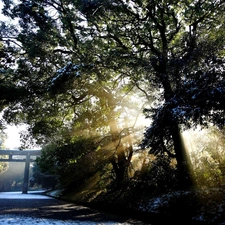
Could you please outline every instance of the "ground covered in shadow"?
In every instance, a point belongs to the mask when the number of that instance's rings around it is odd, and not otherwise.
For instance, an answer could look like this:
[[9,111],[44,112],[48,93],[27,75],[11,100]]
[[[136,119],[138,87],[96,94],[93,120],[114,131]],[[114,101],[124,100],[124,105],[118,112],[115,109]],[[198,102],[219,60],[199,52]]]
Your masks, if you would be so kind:
[[32,193],[26,194],[22,194],[18,192],[0,192],[0,224],[19,224],[23,225],[34,224],[55,224],[67,224],[88,225],[86,224],[101,225],[140,225],[144,223],[140,221],[131,220],[111,214],[102,212],[98,210],[91,209],[87,207],[56,199],[46,196],[41,193],[37,194]]
[[161,224],[166,221],[175,224],[180,224],[184,222],[190,224],[210,224],[225,225],[225,192],[222,188],[200,189],[177,191],[172,191],[163,194],[159,194],[154,196],[146,190],[135,190],[129,191],[129,187],[121,187],[121,190],[109,190],[100,194],[96,195],[96,193],[83,194],[71,193],[61,196],[61,198],[81,204],[86,205],[106,211],[109,211],[124,216],[126,216],[141,220],[153,224]]

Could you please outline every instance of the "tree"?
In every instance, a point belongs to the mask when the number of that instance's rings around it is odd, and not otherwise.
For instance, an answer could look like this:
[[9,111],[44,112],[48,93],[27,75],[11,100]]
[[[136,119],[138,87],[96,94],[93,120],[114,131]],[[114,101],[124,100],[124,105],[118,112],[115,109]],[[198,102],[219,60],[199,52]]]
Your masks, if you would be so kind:
[[[194,169],[194,173],[195,181],[197,186],[206,188],[213,187],[222,187],[224,184],[224,143],[225,145],[224,138],[224,129],[219,129],[215,127],[210,127],[207,129],[194,131],[190,134],[191,138],[189,142],[191,150],[191,159]],[[201,137],[204,135],[204,139]]]
[[[4,13],[13,18],[17,17],[19,19],[20,29],[16,35],[10,27],[2,34],[5,45],[9,48],[15,41],[19,46],[15,54],[16,56],[15,68],[11,73],[13,84],[22,88],[26,94],[17,96],[18,100],[18,105],[14,102],[7,105],[4,115],[8,122],[12,121],[25,122],[30,125],[28,132],[23,138],[28,141],[28,137],[32,135],[38,142],[38,144],[44,144],[61,139],[68,141],[69,137],[74,136],[108,136],[110,132],[112,144],[108,146],[113,151],[115,156],[112,160],[117,177],[125,177],[132,156],[131,141],[128,148],[122,139],[128,131],[123,131],[120,125],[124,116],[124,109],[129,110],[132,116],[134,109],[130,109],[132,105],[126,103],[125,99],[130,99],[129,93],[134,92],[135,84],[126,79],[128,71],[121,73],[115,70],[117,62],[113,62],[113,55],[105,60],[101,59],[101,53],[107,54],[109,46],[104,40],[94,38],[92,34],[93,30],[89,27],[85,27],[86,20],[81,13],[78,13],[77,9],[69,6],[70,1],[22,1],[10,9],[10,5],[5,4]],[[129,156],[126,161],[126,155],[121,153],[121,149],[126,149]],[[92,55],[88,50],[92,48]]]
[[[189,15],[185,19],[184,25],[189,25],[189,32],[182,31],[182,20],[178,24],[178,19],[174,15],[174,11],[167,10],[163,7],[167,14],[161,16],[162,24],[158,23],[158,27],[163,47],[158,59],[155,58],[151,60],[152,65],[161,80],[162,87],[164,88],[164,97],[165,103],[158,108],[154,109],[146,110],[147,115],[153,115],[153,126],[146,130],[144,144],[142,145],[152,147],[151,152],[166,152],[170,155],[172,154],[164,147],[167,142],[167,147],[173,143],[173,147],[178,165],[178,171],[184,171],[180,174],[180,178],[187,176],[184,172],[188,168],[185,168],[189,161],[187,157],[179,134],[181,125],[187,127],[199,125],[206,126],[211,122],[219,126],[224,124],[221,114],[225,108],[220,104],[223,94],[220,81],[224,82],[224,65],[220,58],[224,45],[224,39],[221,35],[222,30],[224,30],[223,26],[218,25],[217,20],[212,23],[212,19],[217,12],[222,20],[223,16],[219,8],[225,5],[221,2],[205,3],[199,1],[184,10],[184,16]],[[174,35],[179,36],[180,40],[183,40],[185,45],[177,47],[177,40],[166,34],[166,15],[170,15],[173,22],[176,28]],[[185,180],[183,180],[184,184],[181,186],[186,186]]]
[[[110,54],[120,53],[118,58],[127,59],[126,65],[132,65],[132,68],[144,67],[147,79],[157,87],[162,89],[161,99],[163,103],[152,109],[145,111],[147,116],[153,118],[153,123],[151,127],[146,130],[143,146],[151,148],[151,152],[157,154],[168,154],[172,157],[176,157],[178,169],[180,173],[181,186],[186,186],[190,181],[190,177],[187,166],[189,160],[184,149],[180,134],[181,125],[192,126],[199,123],[205,125],[212,121],[219,125],[224,124],[221,120],[221,112],[223,112],[223,107],[221,104],[221,100],[224,93],[221,85],[224,75],[224,65],[220,58],[223,57],[224,39],[222,35],[225,26],[220,22],[224,19],[223,10],[224,4],[221,0],[212,2],[206,1],[189,2],[185,1],[176,1],[172,3],[168,1],[155,1],[151,2],[143,1],[139,2],[129,1],[114,1],[114,4],[100,2],[95,12],[86,10],[84,12],[87,16],[88,22],[100,32],[96,36],[107,39],[114,43],[116,50],[112,48]],[[208,105],[206,109],[203,109],[204,105]],[[125,66],[120,65],[120,69]],[[90,9],[88,5],[86,9]]]
[[[33,112],[44,113],[46,119],[43,124],[53,124],[52,128],[61,127],[66,124],[62,118],[69,118],[71,114],[71,105],[78,107],[81,116],[85,106],[78,104],[82,101],[91,103],[87,99],[94,101],[99,98],[94,89],[100,86],[101,93],[109,93],[104,85],[112,87],[119,80],[128,80],[129,85],[133,85],[141,92],[153,97],[157,93],[154,107],[145,110],[146,116],[152,118],[152,124],[146,131],[142,146],[146,148],[150,148],[150,152],[160,156],[165,154],[176,158],[181,187],[185,187],[191,184],[188,168],[188,157],[183,145],[180,133],[183,128],[200,124],[205,126],[210,122],[220,125],[224,124],[222,117],[225,108],[221,103],[224,97],[224,60],[224,24],[220,21],[224,21],[224,1],[204,1],[200,0],[194,1],[181,0],[172,1],[137,1],[127,0],[103,1],[99,0],[89,1],[57,1],[53,0],[41,1],[22,1],[13,8],[5,3],[4,13],[9,16],[20,18],[20,32],[15,39],[22,44],[16,75],[17,81],[22,79],[30,97],[23,104],[23,115],[34,128],[38,119]],[[115,107],[110,104],[106,116],[100,118],[110,118],[109,111]],[[58,111],[62,109],[62,114],[60,121],[56,117]],[[105,97],[105,101],[109,102],[110,98]],[[147,80],[148,87],[144,85]],[[60,122],[58,127],[54,124]],[[102,104],[97,105],[102,108]],[[41,133],[39,129],[37,133]]]
[[117,66],[119,71],[127,67],[131,69],[135,68],[136,72],[141,67],[151,84],[161,90],[161,102],[154,108],[144,110],[147,117],[152,117],[153,121],[152,126],[147,129],[145,133],[145,138],[142,145],[144,147],[151,147],[150,152],[157,154],[166,154],[176,158],[178,170],[180,175],[181,186],[186,187],[191,184],[190,175],[188,170],[189,158],[184,148],[180,133],[180,129],[184,127],[193,126],[197,124],[206,125],[210,122],[214,122],[217,126],[225,124],[221,119],[224,109],[221,103],[224,93],[223,87],[224,77],[224,64],[222,58],[224,54],[224,38],[222,34],[224,31],[224,25],[219,22],[224,20],[224,3],[221,1],[202,1],[175,1],[172,3],[169,1],[114,1],[112,5],[109,1],[106,2],[96,1],[95,10],[93,11],[88,4],[83,12],[86,16],[90,26],[94,27],[97,32],[97,37],[102,38],[114,43],[115,48],[109,50],[109,54],[105,57],[118,53],[120,61],[127,60],[126,64]]

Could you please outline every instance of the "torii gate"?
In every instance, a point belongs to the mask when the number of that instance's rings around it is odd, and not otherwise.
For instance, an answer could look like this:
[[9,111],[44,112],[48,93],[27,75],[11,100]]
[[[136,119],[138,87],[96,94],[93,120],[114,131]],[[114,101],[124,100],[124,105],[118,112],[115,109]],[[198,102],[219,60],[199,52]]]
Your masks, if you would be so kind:
[[[18,150],[0,150],[0,155],[8,156],[8,159],[6,159],[0,158],[0,162],[25,162],[24,176],[24,180],[22,193],[25,194],[27,194],[28,190],[29,174],[29,172],[30,162],[34,162],[36,160],[32,159],[31,160],[31,156],[37,156],[41,155],[41,150],[22,150],[24,151]],[[26,158],[22,159],[17,159],[12,157],[15,155],[20,156],[26,156]]]

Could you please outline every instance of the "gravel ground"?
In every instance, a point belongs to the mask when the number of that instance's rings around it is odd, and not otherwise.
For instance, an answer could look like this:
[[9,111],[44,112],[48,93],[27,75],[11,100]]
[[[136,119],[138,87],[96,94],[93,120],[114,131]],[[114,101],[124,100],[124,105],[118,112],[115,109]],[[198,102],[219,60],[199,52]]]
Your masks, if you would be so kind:
[[53,198],[36,193],[23,194],[16,192],[0,192],[0,224],[3,225],[7,224],[24,225],[36,225],[34,224],[43,225],[48,225],[52,224],[57,225],[61,224],[64,225],[74,224],[85,225],[89,224],[90,225],[140,225],[144,224],[144,223],[127,219],[117,217],[117,216],[104,213],[81,206],[66,202],[58,200]]

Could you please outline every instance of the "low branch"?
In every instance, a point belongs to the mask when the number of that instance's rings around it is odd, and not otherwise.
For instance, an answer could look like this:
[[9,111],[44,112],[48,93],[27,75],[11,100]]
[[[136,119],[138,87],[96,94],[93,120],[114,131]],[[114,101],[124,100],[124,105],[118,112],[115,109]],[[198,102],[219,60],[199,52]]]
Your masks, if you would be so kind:
[[53,53],[55,53],[59,52],[63,54],[73,54],[74,52],[69,50],[57,49],[53,50]]

